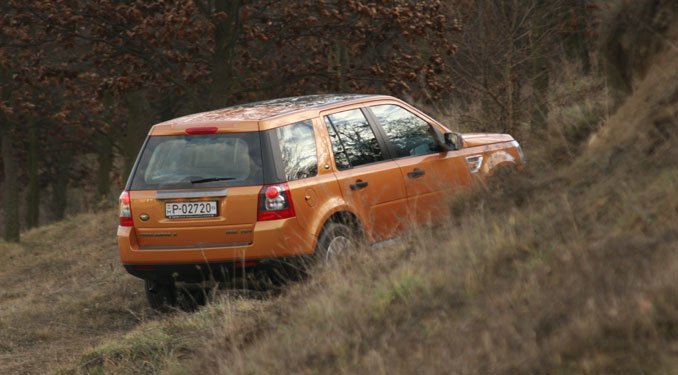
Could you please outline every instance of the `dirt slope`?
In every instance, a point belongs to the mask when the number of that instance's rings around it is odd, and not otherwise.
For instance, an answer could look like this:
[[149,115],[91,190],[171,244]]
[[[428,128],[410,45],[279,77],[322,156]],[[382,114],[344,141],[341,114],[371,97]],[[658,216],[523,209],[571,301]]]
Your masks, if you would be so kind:
[[19,245],[0,243],[0,374],[27,373],[42,373],[77,356],[79,352],[97,343],[103,338],[131,329],[146,316],[145,301],[140,294],[140,284],[127,276],[120,267],[113,233],[116,225],[115,213],[81,215],[59,223],[27,232]]

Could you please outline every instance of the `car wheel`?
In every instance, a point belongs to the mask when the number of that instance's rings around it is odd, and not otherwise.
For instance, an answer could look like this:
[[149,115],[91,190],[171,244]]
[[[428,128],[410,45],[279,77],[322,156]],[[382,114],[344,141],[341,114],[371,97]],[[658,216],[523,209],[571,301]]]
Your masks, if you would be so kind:
[[341,254],[355,247],[357,243],[356,239],[357,237],[356,233],[348,226],[344,224],[331,222],[327,224],[320,235],[316,249],[316,257],[321,261],[326,263],[331,261]]
[[177,305],[177,293],[176,288],[173,282],[164,283],[151,280],[145,280],[145,292],[150,306],[155,310],[163,312],[167,312]]
[[177,289],[177,305],[181,310],[186,311],[195,311],[200,307],[206,305],[208,301],[208,295],[210,292],[210,288],[205,288],[198,286],[188,285]]

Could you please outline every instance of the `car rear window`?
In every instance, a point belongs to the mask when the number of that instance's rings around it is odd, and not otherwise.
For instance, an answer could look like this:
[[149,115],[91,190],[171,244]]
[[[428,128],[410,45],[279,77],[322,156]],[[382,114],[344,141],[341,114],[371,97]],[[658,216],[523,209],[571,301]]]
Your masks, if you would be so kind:
[[149,137],[134,171],[130,186],[131,190],[144,190],[257,185],[263,184],[262,158],[259,132],[247,132],[245,133],[230,133],[199,135],[155,136]]

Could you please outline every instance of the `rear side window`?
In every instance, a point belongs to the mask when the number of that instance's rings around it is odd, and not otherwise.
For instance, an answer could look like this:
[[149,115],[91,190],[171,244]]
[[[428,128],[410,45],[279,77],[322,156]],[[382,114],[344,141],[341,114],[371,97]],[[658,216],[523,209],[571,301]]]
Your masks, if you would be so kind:
[[402,157],[424,155],[439,152],[440,150],[435,132],[430,124],[419,117],[399,106],[395,105],[381,105],[369,107],[384,130],[395,151],[396,157]]
[[317,158],[315,137],[311,120],[308,120],[280,127],[273,130],[275,134],[279,148],[286,181],[290,181],[315,176],[317,173]]
[[259,135],[258,131],[245,133],[234,133],[199,135],[163,136],[150,136],[142,152],[132,179],[130,189],[137,190],[237,186],[263,184],[262,160]]
[[345,169],[384,160],[383,154],[376,137],[368,121],[360,109],[356,109],[337,113],[326,116],[325,120],[331,139],[335,156],[335,161],[339,170]]

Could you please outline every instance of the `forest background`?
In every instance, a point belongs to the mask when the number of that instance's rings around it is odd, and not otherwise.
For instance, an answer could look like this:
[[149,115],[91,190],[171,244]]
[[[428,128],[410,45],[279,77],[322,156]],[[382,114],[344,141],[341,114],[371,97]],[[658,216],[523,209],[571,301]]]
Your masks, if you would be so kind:
[[[432,112],[453,130],[509,132],[528,147],[547,133],[549,87],[554,81],[575,74],[599,76],[602,71],[596,52],[600,42],[600,17],[615,4],[590,0],[517,0],[496,2],[488,0],[421,1],[393,0],[376,2],[360,0],[331,1],[207,0],[179,1],[144,0],[110,1],[35,0],[30,2],[10,0],[0,4],[0,182],[1,186],[0,228],[6,241],[20,241],[20,231],[63,219],[66,215],[105,209],[115,205],[147,131],[153,124],[182,115],[241,103],[286,96],[339,92],[388,94],[403,98]],[[580,142],[600,124],[604,110],[586,103],[574,111],[574,125],[560,134]],[[608,90],[611,97],[628,89],[624,72],[615,71],[589,85],[598,91]],[[577,151],[571,145],[562,144],[565,157]],[[610,32],[608,43],[619,36]]]

